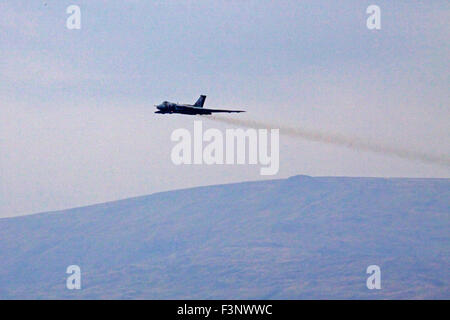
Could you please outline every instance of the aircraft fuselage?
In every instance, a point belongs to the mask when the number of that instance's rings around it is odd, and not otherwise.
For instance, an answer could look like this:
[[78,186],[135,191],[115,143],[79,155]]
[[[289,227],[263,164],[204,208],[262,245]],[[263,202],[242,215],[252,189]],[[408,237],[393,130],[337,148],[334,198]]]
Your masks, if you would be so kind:
[[155,107],[159,110],[154,113],[165,114],[170,114],[174,113],[191,115],[195,115],[199,114],[204,115],[208,115],[212,114],[211,112],[202,108],[193,106],[194,105],[179,105],[175,103],[170,103],[170,102],[166,104],[163,103]]
[[235,113],[246,112],[241,110],[235,110],[215,109],[203,108],[206,97],[205,95],[201,95],[197,101],[193,105],[189,104],[181,104],[165,101],[160,104],[155,106],[159,110],[154,113],[163,114],[174,114],[172,113],[191,115],[210,115],[213,113]]

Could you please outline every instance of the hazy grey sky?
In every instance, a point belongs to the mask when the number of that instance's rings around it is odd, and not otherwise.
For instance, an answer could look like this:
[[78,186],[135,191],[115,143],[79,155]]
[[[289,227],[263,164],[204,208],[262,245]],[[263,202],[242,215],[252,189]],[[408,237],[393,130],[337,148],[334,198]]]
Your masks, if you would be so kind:
[[[430,153],[449,154],[449,76],[450,2],[444,1],[166,1],[10,1],[0,2],[0,217],[65,208],[186,187],[251,180],[279,178],[297,174],[359,176],[450,177],[450,168],[410,161],[280,136],[280,170],[277,176],[263,177],[259,175],[259,166],[174,166],[170,159],[170,133],[177,128],[192,129],[194,117],[155,115],[153,105],[164,100],[192,103],[202,94],[207,94],[206,106],[221,107],[245,107],[248,113],[233,116],[264,121],[277,121],[290,126],[330,131]],[[81,7],[81,30],[66,29],[66,9],[71,3]],[[366,29],[366,7],[376,3],[381,9],[381,30]],[[204,127],[228,128],[224,123],[205,122]]]

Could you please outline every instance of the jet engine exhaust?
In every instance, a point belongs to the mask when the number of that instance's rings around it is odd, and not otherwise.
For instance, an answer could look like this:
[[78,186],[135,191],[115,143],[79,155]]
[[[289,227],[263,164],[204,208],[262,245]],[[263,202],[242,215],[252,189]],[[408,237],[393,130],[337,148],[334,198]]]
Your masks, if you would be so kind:
[[207,116],[206,118],[211,120],[229,124],[242,126],[246,127],[271,129],[280,128],[280,134],[295,138],[300,138],[305,140],[341,146],[358,151],[367,151],[388,156],[394,156],[405,159],[443,166],[450,167],[450,156],[444,155],[432,154],[403,148],[386,145],[361,139],[356,137],[349,137],[334,133],[299,128],[287,127],[282,125],[251,120],[236,119],[214,116]]

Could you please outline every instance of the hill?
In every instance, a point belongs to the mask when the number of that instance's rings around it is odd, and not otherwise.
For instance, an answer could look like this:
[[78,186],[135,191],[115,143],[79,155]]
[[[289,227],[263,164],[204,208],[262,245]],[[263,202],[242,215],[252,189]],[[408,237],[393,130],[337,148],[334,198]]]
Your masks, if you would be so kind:
[[[55,212],[0,219],[0,299],[32,298],[85,299],[305,299],[311,298],[368,299],[392,298],[401,299],[450,299],[449,259],[450,201],[450,179],[397,179],[294,176],[288,179],[212,186],[167,192],[113,202]],[[66,267],[74,264],[80,266],[82,274],[82,290],[66,290]],[[366,286],[366,267],[374,264],[381,267],[381,290],[368,290]]]

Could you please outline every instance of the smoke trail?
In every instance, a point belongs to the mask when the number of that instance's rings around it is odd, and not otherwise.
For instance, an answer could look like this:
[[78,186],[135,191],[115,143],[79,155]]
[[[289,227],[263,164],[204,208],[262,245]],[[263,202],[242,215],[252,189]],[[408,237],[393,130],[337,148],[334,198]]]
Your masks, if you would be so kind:
[[321,131],[317,131],[306,129],[296,128],[250,120],[234,119],[215,116],[208,116],[204,118],[220,122],[247,127],[272,129],[270,128],[279,128],[281,134],[296,138],[301,138],[306,140],[341,146],[360,151],[368,151],[391,156],[395,156],[400,158],[445,166],[450,166],[450,157],[446,155],[440,155],[432,154],[385,145],[369,141],[354,137],[343,136],[339,134],[329,133]]

